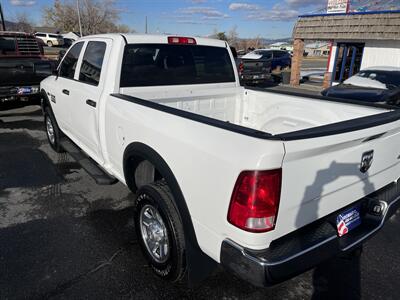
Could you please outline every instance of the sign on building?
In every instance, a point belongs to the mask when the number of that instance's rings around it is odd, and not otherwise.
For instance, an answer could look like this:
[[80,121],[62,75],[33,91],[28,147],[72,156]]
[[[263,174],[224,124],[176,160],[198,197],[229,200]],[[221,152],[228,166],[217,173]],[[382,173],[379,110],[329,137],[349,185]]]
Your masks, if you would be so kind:
[[348,12],[348,10],[349,0],[328,0],[327,13],[344,13]]

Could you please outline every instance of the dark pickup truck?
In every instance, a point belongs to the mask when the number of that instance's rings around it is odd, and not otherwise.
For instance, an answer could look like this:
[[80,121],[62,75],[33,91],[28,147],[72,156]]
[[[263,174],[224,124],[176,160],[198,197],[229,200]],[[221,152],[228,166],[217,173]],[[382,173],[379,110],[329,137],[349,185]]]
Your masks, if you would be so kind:
[[43,48],[38,42],[34,35],[20,32],[9,32],[0,32],[0,106],[4,106],[7,103],[15,102],[24,103],[39,103],[39,84],[43,79],[52,74],[52,70],[54,69],[55,63],[47,59],[43,55]]
[[262,49],[258,49],[241,57],[238,67],[239,73],[240,78],[242,83],[247,84],[253,84],[263,82],[271,78],[271,71],[279,67],[280,68],[291,67],[291,56],[289,52],[281,50]]

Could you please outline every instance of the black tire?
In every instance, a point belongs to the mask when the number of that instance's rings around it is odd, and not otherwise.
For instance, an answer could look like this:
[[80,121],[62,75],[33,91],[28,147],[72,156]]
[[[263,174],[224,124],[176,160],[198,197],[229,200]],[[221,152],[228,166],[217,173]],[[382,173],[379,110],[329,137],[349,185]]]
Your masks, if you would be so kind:
[[[184,277],[186,272],[185,242],[184,237],[184,233],[181,218],[175,205],[173,196],[168,186],[163,179],[154,183],[149,184],[142,187],[137,191],[137,198],[135,202],[134,216],[136,233],[141,247],[144,254],[155,274],[164,279],[173,282],[178,281]],[[165,262],[158,262],[153,256],[147,248],[142,232],[142,228],[140,223],[142,210],[149,206],[154,207],[163,221],[166,228],[169,243],[168,248],[169,255]]]
[[[56,121],[54,116],[50,108],[46,106],[44,116],[44,122],[46,134],[49,143],[51,147],[54,151],[58,153],[62,153],[66,151],[61,147],[60,142],[60,138],[62,135],[62,133],[59,128]],[[48,122],[50,122],[53,129],[54,139],[51,137],[49,133]]]
[[49,47],[53,47],[53,43],[51,41],[47,41],[47,46]]

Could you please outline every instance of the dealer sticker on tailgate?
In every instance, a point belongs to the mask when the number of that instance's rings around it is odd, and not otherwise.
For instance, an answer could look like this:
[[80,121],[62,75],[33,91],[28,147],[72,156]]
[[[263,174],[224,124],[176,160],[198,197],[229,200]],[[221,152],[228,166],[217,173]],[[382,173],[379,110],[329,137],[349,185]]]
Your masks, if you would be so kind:
[[339,237],[340,237],[348,233],[348,232],[356,227],[361,224],[360,210],[360,206],[356,206],[348,209],[344,211],[338,215],[336,221],[337,229]]

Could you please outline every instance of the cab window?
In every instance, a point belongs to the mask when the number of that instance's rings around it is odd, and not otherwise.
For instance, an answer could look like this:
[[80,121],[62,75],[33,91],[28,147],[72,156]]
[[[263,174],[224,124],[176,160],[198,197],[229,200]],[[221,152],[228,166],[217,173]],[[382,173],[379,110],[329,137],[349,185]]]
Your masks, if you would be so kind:
[[86,83],[94,85],[98,85],[100,80],[101,71],[106,47],[106,42],[92,41],[88,43],[85,51],[80,69],[79,80]]
[[13,37],[0,37],[0,55],[5,55],[10,53],[15,53],[16,49],[15,38]]
[[74,78],[74,76],[78,59],[83,45],[83,42],[78,42],[80,43],[75,44],[66,55],[61,63],[59,75],[61,77],[72,79]]

